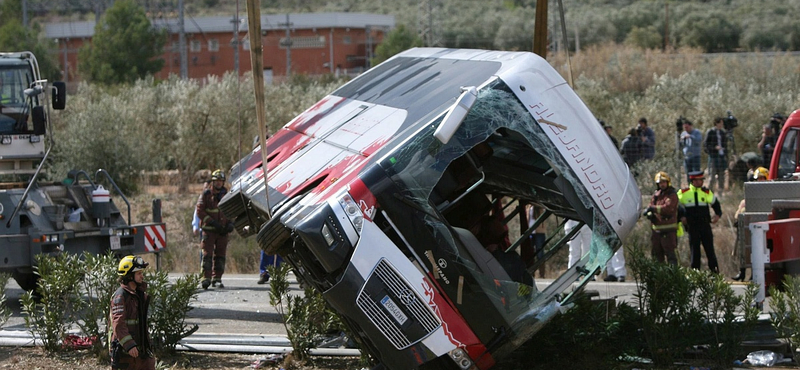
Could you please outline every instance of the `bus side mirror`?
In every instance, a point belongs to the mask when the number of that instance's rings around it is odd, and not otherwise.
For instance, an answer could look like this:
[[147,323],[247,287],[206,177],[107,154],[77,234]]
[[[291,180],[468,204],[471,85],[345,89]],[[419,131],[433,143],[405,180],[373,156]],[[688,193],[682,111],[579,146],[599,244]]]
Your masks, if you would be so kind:
[[33,133],[35,135],[44,135],[46,132],[46,121],[44,107],[42,106],[37,106],[32,109]]
[[448,142],[458,128],[462,123],[477,99],[477,90],[475,86],[470,86],[468,87],[462,87],[462,93],[459,97],[456,102],[450,110],[445,116],[434,133],[434,135],[438,140],[444,144]]
[[52,105],[53,109],[57,110],[61,110],[65,109],[66,101],[66,83],[59,81],[57,82],[53,82],[52,91]]

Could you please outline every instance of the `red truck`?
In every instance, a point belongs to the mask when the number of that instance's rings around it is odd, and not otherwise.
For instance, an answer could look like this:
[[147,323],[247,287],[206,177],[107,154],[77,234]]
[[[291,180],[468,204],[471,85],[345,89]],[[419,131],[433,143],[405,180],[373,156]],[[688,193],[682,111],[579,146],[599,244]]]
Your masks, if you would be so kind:
[[769,181],[744,183],[746,212],[739,216],[739,247],[747,253],[752,249],[751,262],[754,282],[762,286],[757,301],[763,302],[765,295],[765,287],[779,284],[785,274],[800,275],[800,110],[795,110],[783,125],[776,143],[769,169]]

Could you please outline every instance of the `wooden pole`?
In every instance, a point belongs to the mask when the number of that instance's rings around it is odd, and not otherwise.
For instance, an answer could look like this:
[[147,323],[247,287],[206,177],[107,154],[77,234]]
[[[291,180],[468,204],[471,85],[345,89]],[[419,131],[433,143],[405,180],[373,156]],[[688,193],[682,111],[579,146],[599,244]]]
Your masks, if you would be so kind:
[[536,5],[534,30],[533,41],[533,52],[546,60],[547,48],[547,32],[548,0],[537,0]]
[[267,210],[270,217],[272,216],[269,204],[268,169],[268,155],[267,151],[266,140],[268,133],[265,121],[265,104],[264,87],[263,64],[263,49],[261,39],[261,25],[260,0],[247,0],[247,5],[250,51],[251,68],[253,76],[255,104],[256,110],[257,122],[259,129],[259,141],[261,149],[263,177],[267,204]]

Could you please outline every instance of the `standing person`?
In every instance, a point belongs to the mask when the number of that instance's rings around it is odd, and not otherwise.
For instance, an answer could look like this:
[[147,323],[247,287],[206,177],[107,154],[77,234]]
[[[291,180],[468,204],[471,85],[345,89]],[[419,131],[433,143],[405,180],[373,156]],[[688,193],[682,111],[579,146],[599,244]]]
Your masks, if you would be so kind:
[[619,149],[619,142],[616,137],[613,136],[612,130],[612,126],[608,125],[605,125],[604,128],[610,139],[613,143],[615,147],[615,148]]
[[645,212],[645,216],[651,221],[651,255],[656,261],[668,263],[674,265],[678,264],[677,257],[675,253],[677,246],[678,214],[678,206],[679,202],[676,190],[671,184],[670,176],[666,172],[662,171],[656,174],[654,180],[658,187],[652,197],[650,204]]
[[282,258],[278,255],[270,255],[262,250],[260,256],[260,277],[256,284],[264,284],[268,282],[270,278],[270,276],[267,268],[270,266],[279,266],[282,262]]
[[151,352],[149,333],[147,323],[148,315],[149,297],[146,292],[147,286],[143,276],[143,271],[149,264],[144,262],[142,258],[129,255],[119,261],[117,273],[120,286],[114,293],[111,300],[110,315],[110,327],[109,346],[112,369],[145,370],[155,370],[155,359]]
[[[588,226],[583,225],[579,231],[571,240],[567,242],[569,248],[568,269],[575,265],[581,259],[583,255],[589,252],[591,241],[592,233]],[[565,233],[569,233],[580,223],[574,220],[568,220],[565,224]]]
[[[711,190],[703,186],[704,176],[702,171],[689,173],[690,183],[689,187],[678,190],[679,201],[685,208],[685,217],[681,220],[688,228],[691,251],[691,267],[699,270],[701,263],[700,243],[702,243],[708,262],[709,269],[717,274],[719,270],[714,248],[711,224],[717,222],[722,214],[720,203]],[[710,217],[710,208],[714,210],[714,215]]]
[[686,119],[682,119],[683,131],[680,136],[681,147],[684,155],[685,170],[687,175],[687,180],[691,181],[689,178],[689,173],[701,171],[701,153],[702,133],[693,127],[693,123]]
[[211,187],[203,192],[198,200],[196,208],[198,216],[201,220],[203,233],[201,245],[203,251],[202,266],[203,280],[201,284],[204,290],[211,285],[220,288],[224,288],[221,278],[224,272],[227,246],[228,242],[228,235],[234,228],[232,222],[227,219],[217,206],[228,190],[224,187],[225,175],[222,170],[218,169],[211,174]]
[[639,119],[637,133],[641,141],[641,145],[642,159],[649,160],[654,159],[655,149],[655,134],[653,130],[648,127],[648,123],[647,118],[643,117]]
[[606,267],[607,275],[604,281],[609,282],[625,282],[626,278],[627,272],[625,265],[624,248],[620,247],[608,261]]
[[627,136],[622,140],[622,146],[620,150],[620,153],[623,159],[629,168],[634,168],[633,167],[641,158],[641,142],[638,140],[637,131],[635,128],[631,128],[628,132]]
[[763,126],[761,138],[757,145],[758,149],[761,151],[763,160],[762,162],[764,167],[768,169],[770,168],[771,161],[772,157],[775,147],[777,138],[775,134],[773,129],[773,125],[767,124]]
[[709,129],[706,133],[704,144],[705,150],[709,157],[708,170],[710,179],[709,188],[716,191],[721,194],[724,190],[725,184],[725,171],[727,167],[727,151],[728,141],[726,132],[724,128],[724,121],[722,117],[716,117],[714,120],[714,127]]
[[[745,252],[739,248],[743,246],[738,239],[739,233],[737,232],[736,248],[733,248],[732,254],[737,260],[740,267],[739,274],[731,278],[734,280],[744,281],[746,270]],[[764,167],[758,167],[754,172],[753,177],[753,181],[767,181],[768,177],[768,170]],[[740,227],[739,216],[746,211],[746,204],[745,199],[742,199],[734,216],[735,221],[734,225],[737,229]]]

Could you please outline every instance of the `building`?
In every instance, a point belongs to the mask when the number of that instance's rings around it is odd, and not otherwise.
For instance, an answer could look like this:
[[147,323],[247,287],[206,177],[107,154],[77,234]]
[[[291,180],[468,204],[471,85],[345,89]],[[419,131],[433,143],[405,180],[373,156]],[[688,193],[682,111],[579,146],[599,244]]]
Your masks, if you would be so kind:
[[[388,15],[353,13],[300,13],[292,14],[261,15],[264,75],[266,81],[283,78],[290,73],[297,73],[313,75],[327,74],[358,73],[370,67],[369,60],[373,55],[375,47],[395,25],[394,16]],[[186,17],[183,26],[186,40],[186,70],[188,78],[199,79],[236,70],[236,49],[238,40],[238,69],[240,75],[251,70],[248,27],[246,13],[235,23],[233,17],[222,16],[194,18]],[[46,37],[54,40],[58,47],[60,65],[65,73],[63,79],[69,83],[80,80],[79,49],[90,42],[94,32],[95,22],[77,22],[50,23],[45,26]],[[178,19],[154,19],[153,26],[169,30],[169,37],[162,56],[165,61],[164,67],[155,77],[165,79],[171,74],[181,75],[180,30]],[[238,25],[238,38],[234,29]]]

